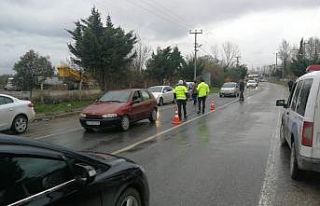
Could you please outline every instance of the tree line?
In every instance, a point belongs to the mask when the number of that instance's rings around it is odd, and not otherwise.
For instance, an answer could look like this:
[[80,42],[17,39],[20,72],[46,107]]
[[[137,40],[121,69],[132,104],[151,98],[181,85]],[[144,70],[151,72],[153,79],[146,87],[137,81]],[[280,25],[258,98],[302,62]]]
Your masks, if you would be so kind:
[[320,64],[320,39],[316,37],[311,37],[306,40],[303,37],[300,41],[298,45],[292,44],[285,40],[283,40],[279,47],[278,53],[280,61],[280,66],[275,71],[275,75],[279,77],[286,77],[293,78],[298,77],[306,73],[305,69],[310,65],[315,64]]
[[[184,57],[178,47],[172,47],[158,48],[153,52],[150,47],[144,45],[138,36],[132,31],[127,32],[122,28],[113,24],[110,15],[103,21],[99,12],[96,8],[92,8],[90,16],[85,19],[81,19],[75,23],[75,28],[67,30],[73,41],[67,46],[72,55],[71,58],[72,63],[82,68],[83,72],[88,74],[97,81],[102,90],[117,89],[131,87],[145,87],[157,84],[175,84],[178,79],[183,79],[189,81],[193,81],[194,63],[194,57],[190,56]],[[239,50],[235,44],[228,42],[222,45],[221,58],[219,55],[216,48],[212,48],[212,54],[201,56],[197,59],[197,74],[210,75],[212,85],[220,86],[225,81],[237,81],[246,76],[247,70],[247,66],[242,64],[236,64],[235,57],[239,55]],[[16,73],[15,78],[18,84],[29,90],[38,85],[39,77],[46,77],[54,75],[54,68],[48,57],[44,57],[31,49],[13,66]]]

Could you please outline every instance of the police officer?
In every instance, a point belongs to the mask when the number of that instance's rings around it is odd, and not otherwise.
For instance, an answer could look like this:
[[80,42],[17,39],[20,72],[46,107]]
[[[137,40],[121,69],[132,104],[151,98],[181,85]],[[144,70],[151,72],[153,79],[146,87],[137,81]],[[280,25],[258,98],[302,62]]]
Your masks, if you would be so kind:
[[197,114],[200,114],[201,110],[201,105],[202,107],[202,113],[203,115],[205,111],[205,107],[206,99],[209,94],[210,90],[208,84],[205,83],[203,79],[200,80],[201,83],[197,86],[198,96],[198,110]]
[[293,91],[292,90],[292,89],[294,82],[291,80],[288,81],[289,92]]
[[245,84],[243,79],[241,79],[239,84],[240,96],[240,101],[244,101],[244,96]]
[[181,107],[183,108],[184,116],[185,121],[187,118],[186,105],[188,90],[186,86],[184,86],[184,84],[183,80],[179,80],[178,84],[179,85],[175,87],[174,92],[178,108],[178,113],[180,121],[182,119],[181,108]]
[[196,106],[197,102],[198,91],[197,90],[197,82],[195,79],[192,86],[191,94],[192,92],[192,95],[193,105]]

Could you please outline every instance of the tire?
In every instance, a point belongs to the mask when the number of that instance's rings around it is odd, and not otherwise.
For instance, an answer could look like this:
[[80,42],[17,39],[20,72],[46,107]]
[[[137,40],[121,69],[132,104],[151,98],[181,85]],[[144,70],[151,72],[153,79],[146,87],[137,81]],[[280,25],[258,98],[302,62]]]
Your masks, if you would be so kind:
[[281,124],[280,133],[280,144],[281,146],[285,146],[286,144],[286,140],[284,136],[283,125],[284,124]]
[[[116,202],[116,206],[124,206],[128,205],[137,206],[142,206],[141,198],[139,193],[136,189],[130,188],[128,188],[122,193]],[[132,204],[128,204],[128,201],[131,201]]]
[[129,129],[130,125],[130,121],[128,116],[126,115],[122,117],[121,121],[120,126],[123,131],[127,131]]
[[222,98],[224,96],[221,94],[219,94],[219,97]]
[[159,103],[158,105],[161,106],[164,104],[162,96],[161,98],[160,96]]
[[24,115],[19,115],[13,120],[11,129],[14,133],[18,134],[22,134],[23,133],[27,130],[28,126],[28,118]]
[[291,145],[290,163],[290,175],[293,180],[299,180],[301,178],[301,174],[302,172],[298,167],[296,155],[296,151],[295,146],[293,141]]
[[150,115],[149,119],[150,123],[155,123],[157,119],[157,110],[155,109],[154,108]]

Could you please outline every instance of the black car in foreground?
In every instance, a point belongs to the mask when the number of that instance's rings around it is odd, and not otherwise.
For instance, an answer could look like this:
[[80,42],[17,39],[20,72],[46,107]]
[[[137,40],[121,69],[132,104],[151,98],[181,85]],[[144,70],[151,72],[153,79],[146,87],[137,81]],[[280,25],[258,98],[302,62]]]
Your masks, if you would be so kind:
[[111,155],[102,153],[88,152],[76,152],[60,147],[19,137],[0,135],[0,205],[8,205],[12,206],[23,205],[55,205],[64,206],[62,205],[79,206],[83,205],[90,206],[149,206],[149,190],[147,180],[143,170],[140,166],[129,160]]

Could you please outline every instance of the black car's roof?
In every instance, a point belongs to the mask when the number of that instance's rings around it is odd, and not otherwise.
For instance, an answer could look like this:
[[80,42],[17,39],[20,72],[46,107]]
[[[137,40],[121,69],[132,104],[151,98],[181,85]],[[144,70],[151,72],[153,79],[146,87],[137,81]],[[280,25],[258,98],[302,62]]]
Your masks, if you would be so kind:
[[[75,158],[80,159],[84,161],[94,163],[91,161],[94,161],[90,155],[89,156],[87,155],[89,151],[78,152],[71,149],[56,145],[46,143],[35,140],[33,140],[23,137],[7,135],[0,134],[0,152],[3,151],[11,153],[15,153],[17,154],[22,150],[26,151],[31,152],[34,154],[50,156],[54,158],[58,156],[65,155]],[[111,157],[110,160],[113,159],[117,159],[121,157],[117,157],[119,156],[103,153]],[[133,163],[132,161],[122,157],[120,158],[127,161],[125,162],[129,162]],[[110,166],[111,165],[106,162],[103,163],[106,164]]]
[[[81,159],[85,161],[92,161],[92,159],[84,154],[80,154],[77,152],[73,151],[70,149],[55,145],[42,142],[22,137],[5,135],[0,135],[0,150],[2,145],[4,150],[4,151],[8,151],[13,153],[17,153],[15,151],[19,152],[19,148],[24,150],[25,151],[29,151],[35,154],[49,155],[53,157],[54,156],[52,155],[57,156],[57,154],[61,154],[68,155],[72,157]],[[13,146],[12,150],[9,149]],[[29,148],[32,147],[32,149]]]
[[36,148],[38,147],[52,150],[64,152],[66,151],[69,152],[65,148],[54,145],[50,145],[46,143],[28,139],[23,137],[7,135],[0,135],[0,144],[13,145],[28,146],[32,146]]

